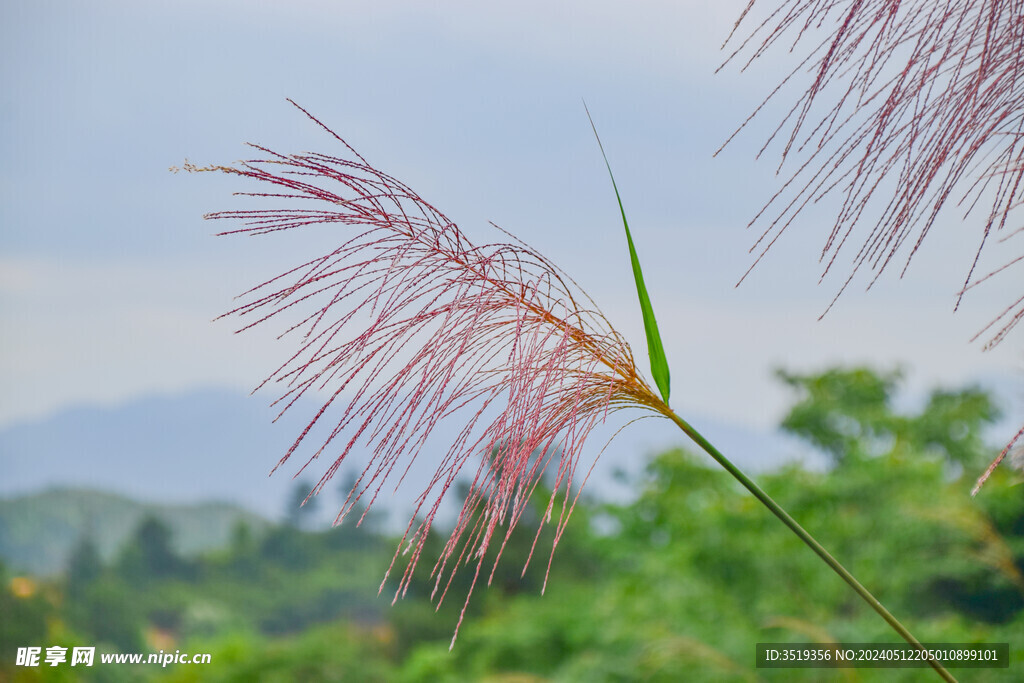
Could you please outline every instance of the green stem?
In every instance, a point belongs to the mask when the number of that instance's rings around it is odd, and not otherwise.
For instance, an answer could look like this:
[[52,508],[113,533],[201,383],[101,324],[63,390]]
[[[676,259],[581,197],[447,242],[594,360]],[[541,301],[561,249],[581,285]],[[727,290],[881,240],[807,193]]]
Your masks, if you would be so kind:
[[[747,489],[790,529],[826,563],[906,641],[924,653],[925,648],[881,603],[808,532],[788,514],[785,510],[720,452],[686,421],[670,410],[665,415],[672,420],[696,443]],[[944,680],[955,683],[956,679],[933,657],[928,656],[927,661]]]

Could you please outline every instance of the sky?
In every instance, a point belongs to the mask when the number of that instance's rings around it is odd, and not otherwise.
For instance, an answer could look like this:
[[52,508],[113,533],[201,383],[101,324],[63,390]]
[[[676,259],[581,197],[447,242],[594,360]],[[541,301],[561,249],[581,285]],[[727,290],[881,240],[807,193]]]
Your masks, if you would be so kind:
[[903,278],[893,268],[868,292],[859,280],[819,322],[846,272],[819,281],[821,244],[831,224],[827,205],[805,214],[738,288],[758,231],[746,225],[785,177],[776,175],[778,153],[754,157],[777,120],[770,109],[715,158],[712,154],[785,74],[789,55],[772,56],[743,72],[734,64],[715,74],[726,53],[719,50],[746,1],[693,1],[472,3],[468,2],[167,2],[6,0],[0,14],[0,428],[80,405],[112,405],[151,395],[220,387],[250,390],[289,353],[267,333],[233,335],[232,321],[213,321],[240,292],[310,256],[323,246],[302,241],[215,237],[203,213],[237,207],[230,193],[249,188],[233,178],[171,173],[171,166],[232,162],[248,156],[246,141],[282,151],[338,151],[336,143],[285,101],[292,98],[336,131],[379,168],[407,183],[450,217],[477,243],[501,240],[487,222],[497,223],[549,257],[580,284],[630,342],[638,359],[646,358],[644,335],[615,199],[582,104],[586,99],[616,174],[673,372],[673,407],[760,428],[776,424],[792,397],[772,375],[776,367],[809,372],[840,364],[906,369],[910,389],[988,382],[1019,408],[1024,390],[1020,332],[989,353],[970,338],[1010,301],[1013,273],[977,289],[954,315],[955,298],[976,248],[977,227],[954,213],[944,215]]

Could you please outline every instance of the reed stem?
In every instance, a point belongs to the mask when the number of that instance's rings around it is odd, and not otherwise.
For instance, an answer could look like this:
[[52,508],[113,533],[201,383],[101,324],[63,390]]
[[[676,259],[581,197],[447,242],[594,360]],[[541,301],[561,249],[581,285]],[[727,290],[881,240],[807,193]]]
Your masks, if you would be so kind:
[[669,408],[667,416],[702,449],[748,490],[822,559],[827,564],[907,642],[926,654],[926,661],[944,680],[955,683],[956,679],[935,658],[928,655],[923,645],[837,560],[808,532],[762,489],[739,469],[692,426]]

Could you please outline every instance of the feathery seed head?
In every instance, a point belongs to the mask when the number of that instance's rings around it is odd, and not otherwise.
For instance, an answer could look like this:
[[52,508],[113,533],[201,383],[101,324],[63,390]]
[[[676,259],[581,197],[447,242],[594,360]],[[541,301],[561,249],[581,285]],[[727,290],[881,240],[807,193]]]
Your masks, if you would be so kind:
[[[338,224],[339,246],[245,292],[242,304],[228,313],[246,321],[240,330],[275,323],[298,347],[261,385],[280,384],[282,413],[304,396],[322,393],[322,406],[277,465],[295,456],[301,446],[311,447],[302,469],[323,455],[330,462],[312,493],[318,492],[357,447],[370,455],[337,519],[339,523],[358,501],[370,506],[386,481],[401,480],[435,428],[445,421],[462,427],[415,502],[415,513],[389,571],[403,548],[411,554],[395,596],[406,590],[443,497],[469,462],[484,452],[457,523],[433,570],[436,597],[442,601],[459,563],[475,563],[478,577],[487,549],[497,541],[500,553],[546,469],[554,462],[554,479],[546,517],[551,520],[559,490],[567,494],[557,506],[555,545],[575,502],[569,491],[582,485],[578,467],[586,435],[612,411],[633,405],[659,412],[668,410],[637,370],[630,348],[580,289],[543,256],[510,236],[502,243],[475,247],[456,225],[407,186],[376,169],[314,117],[302,110],[347,149],[345,158],[315,153],[283,155],[255,145],[265,156],[231,166],[204,167],[269,184],[274,190],[243,194],[294,203],[293,208],[217,212],[206,218],[241,220],[245,226],[221,234],[263,234],[300,230],[314,224]],[[326,424],[327,438],[311,439],[312,429]]]
[[[904,272],[950,198],[970,212],[979,204],[989,207],[978,232],[978,252],[965,266],[965,283],[958,296],[994,275],[1024,262],[1024,257],[1010,254],[999,268],[982,277],[976,275],[983,249],[1012,248],[1009,237],[1022,232],[1009,215],[1024,201],[1024,5],[1020,0],[962,0],[954,3],[929,0],[848,0],[841,2],[786,0],[769,6],[770,15],[743,40],[726,62],[747,54],[744,69],[776,45],[791,50],[801,41],[812,41],[806,56],[743,124],[741,129],[789,86],[796,83],[796,98],[760,153],[777,137],[783,144],[782,161],[804,154],[792,175],[753,221],[757,222],[771,208],[775,213],[751,250],[759,249],[758,262],[803,209],[834,192],[841,197],[836,221],[825,237],[821,257],[826,275],[842,251],[854,249],[850,272],[836,298],[862,269],[872,270],[871,283],[903,253]],[[1024,317],[1024,297],[1015,298],[979,336],[995,329],[985,347],[999,343]],[[751,0],[736,25],[745,20],[757,0]],[[853,247],[859,229],[861,246]]]

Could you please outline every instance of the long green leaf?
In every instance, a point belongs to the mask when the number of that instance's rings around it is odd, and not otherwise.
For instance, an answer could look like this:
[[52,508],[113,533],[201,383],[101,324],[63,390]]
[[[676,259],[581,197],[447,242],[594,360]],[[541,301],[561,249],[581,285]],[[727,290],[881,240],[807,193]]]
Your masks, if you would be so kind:
[[644,281],[642,271],[631,235],[621,198],[606,154],[589,111],[584,101],[584,106],[609,173],[619,206],[627,239],[631,262],[645,329],[652,375],[666,405],[669,401],[670,389],[670,373],[652,306]]

